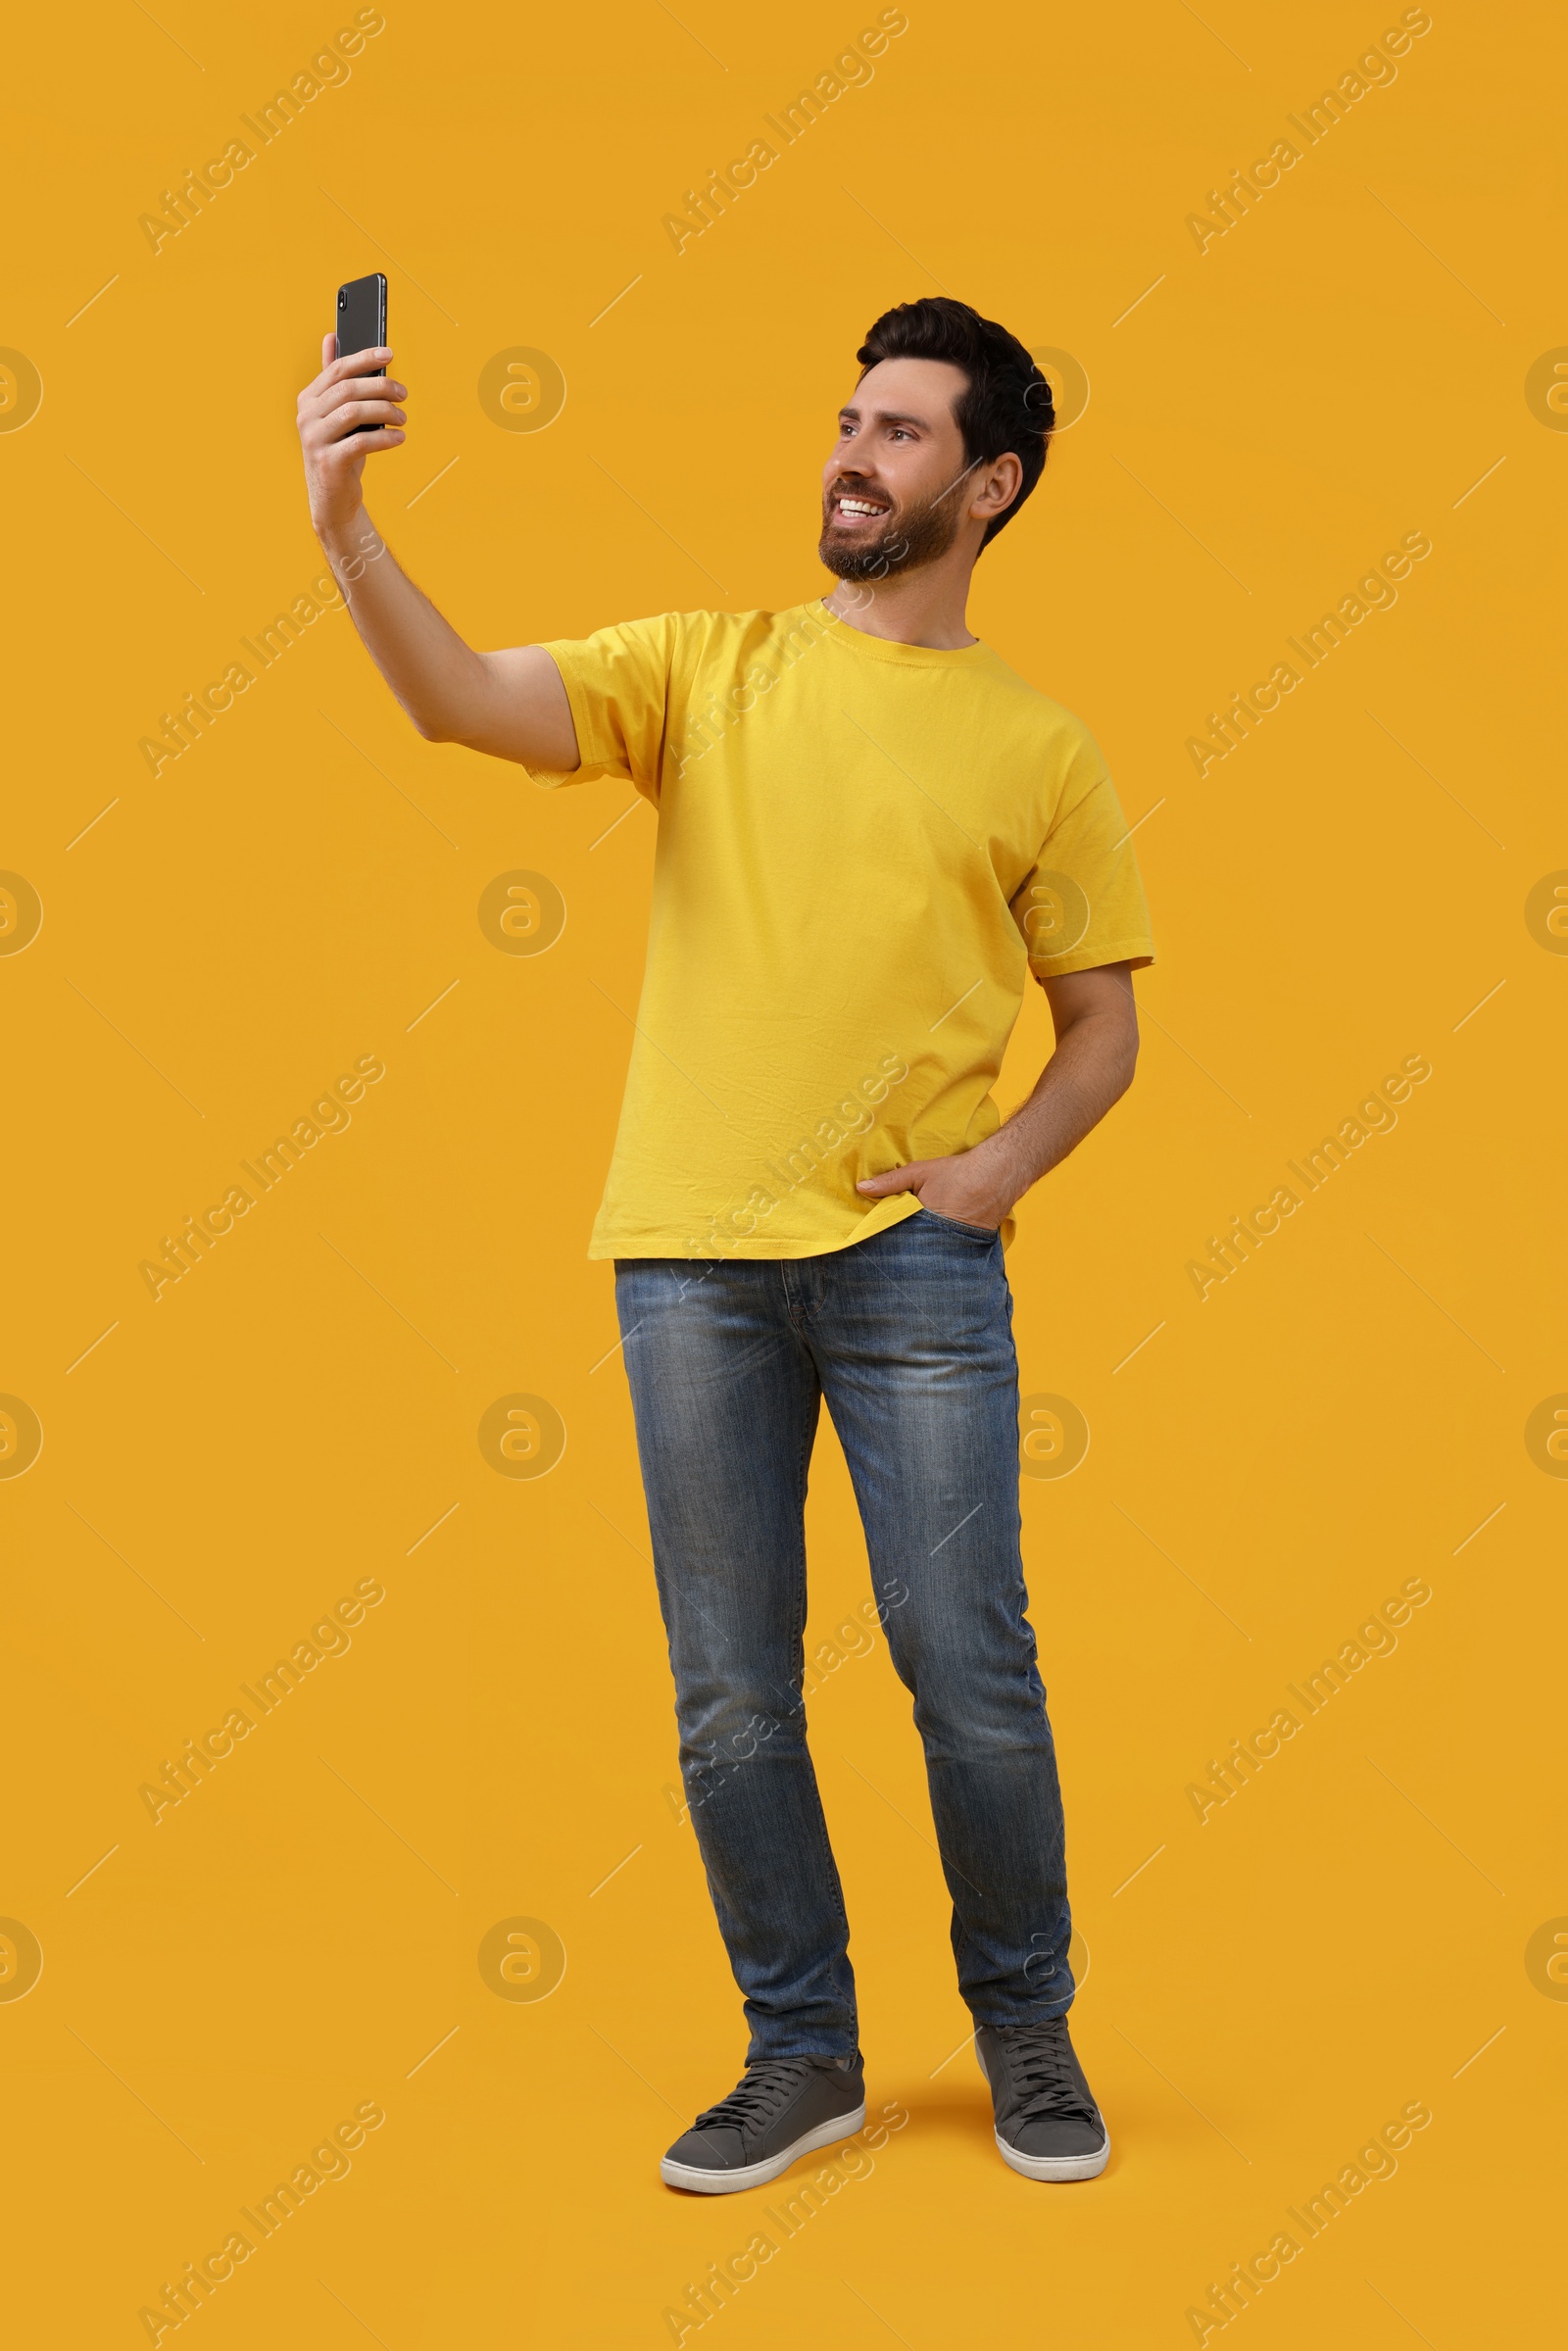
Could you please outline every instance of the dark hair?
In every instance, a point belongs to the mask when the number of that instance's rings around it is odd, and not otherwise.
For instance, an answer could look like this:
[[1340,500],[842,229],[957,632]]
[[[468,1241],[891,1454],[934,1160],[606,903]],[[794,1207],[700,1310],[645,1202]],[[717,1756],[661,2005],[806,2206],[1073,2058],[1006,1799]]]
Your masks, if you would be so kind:
[[907,358],[946,362],[963,370],[969,381],[955,403],[954,414],[970,466],[1010,452],[1018,457],[1022,470],[1021,488],[1010,506],[988,524],[982,548],[1013,517],[1040,479],[1054,419],[1052,387],[1027,349],[1000,324],[979,316],[970,306],[949,297],[928,297],[891,309],[873,323],[857,355],[863,373],[885,360]]

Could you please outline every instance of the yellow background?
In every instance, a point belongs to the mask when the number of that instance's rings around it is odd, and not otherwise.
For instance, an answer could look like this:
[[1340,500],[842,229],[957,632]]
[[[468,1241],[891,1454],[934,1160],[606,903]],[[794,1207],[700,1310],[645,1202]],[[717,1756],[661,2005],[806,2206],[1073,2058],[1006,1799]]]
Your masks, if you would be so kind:
[[[1568,2010],[1526,1944],[1568,1909],[1559,1822],[1562,1484],[1526,1451],[1527,1416],[1568,1386],[1560,1296],[1561,958],[1524,902],[1568,860],[1546,664],[1563,437],[1525,399],[1526,370],[1568,339],[1556,268],[1559,19],[1434,0],[1434,29],[1239,225],[1200,256],[1184,222],[1398,15],[1146,0],[1080,13],[917,1],[876,69],[679,258],[660,222],[875,17],[848,5],[516,10],[389,0],[385,32],[156,256],[136,224],[353,14],[161,3],[35,17],[10,76],[5,343],[40,370],[42,409],[0,446],[11,525],[2,581],[12,691],[1,860],[41,894],[42,931],[1,965],[9,1135],[2,1388],[39,1415],[43,1452],[0,1493],[6,1543],[7,1915],[39,1939],[42,1979],[1,2009],[16,2338],[107,2347],[146,2340],[136,2313],[367,2099],[387,2122],[201,2313],[207,2345],[659,2345],[687,2283],[746,2243],[762,2197],[677,2200],[657,2183],[662,2145],[739,2071],[741,2021],[672,1783],[675,1738],[607,1266],[585,1262],[638,990],[653,819],[614,787],[545,796],[519,770],[416,740],[335,613],[154,780],[136,743],[318,576],[292,423],[340,278],[383,268],[414,430],[373,471],[372,509],[403,560],[471,639],[494,646],[681,606],[784,604],[815,592],[816,475],[863,327],[892,301],[946,288],[1083,366],[1093,389],[1032,505],[979,567],[972,624],[1104,744],[1136,835],[1160,944],[1134,1094],[1026,1206],[1011,1262],[1025,1391],[1070,1397],[1093,1436],[1071,1478],[1023,1482],[1029,1571],[1063,1764],[1077,1923],[1092,1959],[1074,2029],[1117,2149],[1098,2185],[1050,2191],[1003,2169],[956,1997],[918,1745],[882,1644],[825,1678],[812,1736],[851,1907],[873,2106],[900,2099],[909,2124],[702,2332],[738,2347],[1191,2342],[1186,2311],[1412,2099],[1433,2125],[1237,2322],[1257,2346],[1532,2341],[1555,2298],[1546,2262]],[[1415,527],[1434,553],[1246,745],[1199,781],[1183,742]],[[387,1065],[353,1116],[155,1305],[136,1267],[363,1053]],[[1409,1053],[1434,1075],[1243,1272],[1200,1301],[1183,1267]],[[1411,1576],[1434,1598],[1244,1792],[1200,1826],[1185,1788]],[[193,1794],[153,1826],[137,1790],[366,1576],[387,1598]],[[814,1645],[865,1596],[865,1562],[840,1454],[824,1433],[810,1504]],[[548,431],[499,431],[476,397],[484,364],[514,345],[550,354],[568,394]],[[518,867],[554,880],[568,921],[547,955],[500,954],[476,918],[485,885]],[[512,1393],[547,1398],[568,1438],[547,1478],[502,1478],[478,1449],[480,1415]],[[510,1918],[545,1921],[568,1956],[550,1998],[502,2000],[479,1974],[480,1939]],[[1039,1000],[1014,1040],[1008,1102],[1049,1050]]]

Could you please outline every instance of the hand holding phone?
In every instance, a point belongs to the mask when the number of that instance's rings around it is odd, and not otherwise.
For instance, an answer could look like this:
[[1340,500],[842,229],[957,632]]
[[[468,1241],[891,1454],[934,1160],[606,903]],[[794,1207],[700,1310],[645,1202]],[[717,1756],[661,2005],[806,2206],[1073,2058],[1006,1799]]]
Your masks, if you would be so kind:
[[405,438],[407,387],[389,378],[386,367],[394,355],[386,344],[386,279],[378,272],[341,286],[337,298],[338,330],[323,339],[321,372],[298,397],[297,421],[304,456],[313,525],[323,540],[347,528],[361,508],[361,479],[367,456],[401,446]]

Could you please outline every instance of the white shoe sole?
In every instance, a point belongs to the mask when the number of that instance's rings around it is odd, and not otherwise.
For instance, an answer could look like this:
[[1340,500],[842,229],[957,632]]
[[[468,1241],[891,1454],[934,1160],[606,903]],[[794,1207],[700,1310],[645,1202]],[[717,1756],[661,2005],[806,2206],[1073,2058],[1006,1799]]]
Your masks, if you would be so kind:
[[721,2172],[676,2163],[667,2156],[661,2160],[660,2176],[665,2185],[701,2193],[729,2193],[768,2183],[782,2175],[800,2156],[855,2134],[864,2123],[866,2106],[862,2103],[832,2123],[818,2126],[776,2154],[760,2162]]
[[1099,2149],[1080,2157],[1053,2158],[1030,2157],[1006,2143],[998,2132],[994,2132],[996,2143],[1004,2163],[1016,2173],[1035,2181],[1065,2181],[1092,2179],[1102,2173],[1108,2163],[1110,2148],[1108,2135]]
[[[998,2131],[994,2131],[996,2143],[1004,2163],[1022,2177],[1038,2181],[1067,2181],[1091,2179],[1100,2176],[1107,2166],[1110,2152],[1108,2132],[1100,2147],[1082,2156],[1054,2158],[1029,2156],[1005,2141]],[[974,2046],[982,2077],[990,2087],[990,2080],[976,2034]]]

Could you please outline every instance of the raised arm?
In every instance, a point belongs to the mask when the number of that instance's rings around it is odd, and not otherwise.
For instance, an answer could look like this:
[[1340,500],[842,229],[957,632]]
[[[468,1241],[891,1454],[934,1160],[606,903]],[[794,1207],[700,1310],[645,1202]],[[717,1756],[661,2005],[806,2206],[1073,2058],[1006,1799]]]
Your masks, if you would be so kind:
[[324,338],[322,371],[299,396],[297,415],[312,521],[366,649],[416,729],[427,740],[459,742],[487,754],[556,772],[571,772],[581,763],[566,693],[554,661],[540,645],[480,654],[469,647],[400,567],[362,503],[362,477],[368,457],[400,446],[406,438],[405,386],[371,371],[392,362],[392,351],[378,348],[337,359],[335,335]]

